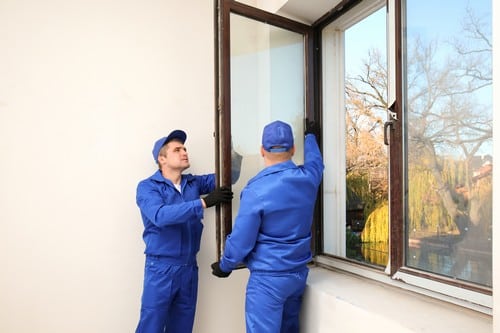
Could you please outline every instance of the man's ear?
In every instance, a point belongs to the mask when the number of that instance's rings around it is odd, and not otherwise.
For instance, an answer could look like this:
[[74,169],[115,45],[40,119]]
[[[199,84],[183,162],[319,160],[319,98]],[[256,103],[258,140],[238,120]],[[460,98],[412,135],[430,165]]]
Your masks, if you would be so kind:
[[163,155],[159,155],[158,158],[158,165],[160,166],[165,163],[166,159],[167,158]]
[[291,156],[294,156],[295,152],[295,144],[290,150],[290,152]]
[[260,148],[260,153],[263,158],[264,156],[265,151],[262,145]]

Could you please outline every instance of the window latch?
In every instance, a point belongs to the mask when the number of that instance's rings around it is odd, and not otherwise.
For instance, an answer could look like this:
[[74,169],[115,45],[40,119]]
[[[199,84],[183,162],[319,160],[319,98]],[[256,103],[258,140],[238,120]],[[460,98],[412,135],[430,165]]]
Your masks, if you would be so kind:
[[398,121],[397,114],[394,110],[396,106],[396,101],[394,101],[394,102],[388,109],[388,114],[390,119],[384,123],[384,143],[385,145],[389,145],[389,139],[390,135],[389,135],[387,130],[389,129],[394,130],[394,121]]
[[392,120],[393,120],[397,121],[398,120],[397,115],[398,114],[394,111],[396,106],[396,101],[394,101],[392,105],[388,108],[388,112],[391,119]]

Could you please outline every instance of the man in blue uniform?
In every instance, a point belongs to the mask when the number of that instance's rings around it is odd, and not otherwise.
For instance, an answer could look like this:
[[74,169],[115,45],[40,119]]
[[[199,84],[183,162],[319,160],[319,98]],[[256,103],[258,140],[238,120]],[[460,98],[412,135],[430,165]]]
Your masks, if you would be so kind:
[[[144,226],[143,238],[145,243],[145,261],[144,282],[140,318],[136,331],[138,333],[187,333],[192,331],[197,298],[198,280],[198,268],[195,256],[199,250],[203,226],[201,222],[204,209],[225,202],[231,202],[233,195],[231,190],[226,188],[215,188],[215,174],[202,175],[182,174],[182,172],[190,167],[187,151],[184,145],[187,136],[183,130],[174,130],[167,136],[160,139],[154,144],[153,157],[159,167],[158,171],[138,184],[136,200],[140,210]],[[199,195],[209,194],[202,199]]]
[[[220,261],[212,264],[212,273],[219,277],[226,277],[241,263],[246,264],[251,273],[247,284],[245,309],[247,333],[290,333],[299,332],[299,315],[308,272],[307,264],[312,258],[310,247],[312,218],[318,189],[321,181],[324,167],[322,157],[314,134],[306,134],[304,144],[304,164],[298,167],[291,159],[295,151],[292,129],[287,123],[276,121],[266,125],[263,131],[261,153],[264,159],[265,168],[249,181],[241,193],[240,206],[232,232],[226,239],[225,249]],[[307,132],[315,131],[308,125]]]

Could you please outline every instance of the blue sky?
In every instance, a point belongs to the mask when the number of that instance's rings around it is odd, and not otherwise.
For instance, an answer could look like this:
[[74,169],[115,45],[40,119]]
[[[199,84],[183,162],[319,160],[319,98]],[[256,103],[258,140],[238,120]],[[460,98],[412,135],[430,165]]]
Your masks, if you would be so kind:
[[[418,35],[425,44],[431,41],[440,41],[436,61],[443,60],[449,56],[450,44],[446,43],[455,39],[464,37],[462,22],[466,15],[466,7],[471,8],[475,16],[479,18],[486,28],[482,32],[489,34],[491,41],[492,0],[442,0],[438,1],[424,0],[408,0],[407,31],[410,44],[413,37]],[[346,71],[351,75],[358,73],[368,54],[369,50],[375,48],[380,50],[384,56],[386,52],[386,11],[385,6],[346,31]],[[492,96],[491,86],[481,89],[477,96],[481,102],[491,106]],[[484,150],[489,153],[491,149],[491,145],[485,145]]]
[[386,9],[383,7],[359,23],[353,26],[346,31],[345,39],[346,59],[346,67],[347,71],[352,73],[353,70],[360,67],[364,59],[367,59],[368,51],[371,49],[379,49],[384,56],[386,52]]
[[[459,33],[461,29],[460,23],[455,20],[456,17],[464,17],[466,12],[466,8],[470,7],[477,16],[482,18],[487,24],[491,25],[492,0],[451,0],[429,1],[422,1],[414,0],[408,2],[408,19],[411,23],[412,31],[417,32],[423,37],[434,38],[446,38],[450,36]],[[447,18],[453,18],[453,21],[447,21]]]
[[[410,32],[412,34],[418,33],[418,35],[428,41],[433,39],[444,40],[449,40],[451,36],[460,36],[461,23],[454,18],[459,17],[463,17],[467,6],[471,7],[474,11],[487,25],[491,27],[492,0],[442,0],[438,1],[432,0],[408,0],[407,5],[408,19],[411,25]],[[346,68],[349,70],[360,66],[367,54],[369,49],[376,48],[385,53],[386,49],[386,9],[384,7],[371,15],[359,23],[350,28],[346,32]],[[453,18],[453,21],[447,21],[446,18]]]

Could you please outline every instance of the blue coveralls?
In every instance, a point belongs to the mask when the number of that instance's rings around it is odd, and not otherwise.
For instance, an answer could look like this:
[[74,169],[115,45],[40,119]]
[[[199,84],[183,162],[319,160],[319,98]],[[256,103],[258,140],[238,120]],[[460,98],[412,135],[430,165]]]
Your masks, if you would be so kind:
[[275,164],[264,169],[251,179],[241,193],[239,209],[232,232],[226,239],[225,249],[220,264],[221,271],[230,272],[241,263],[245,263],[251,272],[247,285],[245,311],[247,333],[271,333],[284,332],[288,333],[299,332],[299,315],[308,272],[307,264],[312,258],[310,246],[312,217],[316,198],[324,167],[322,157],[314,135],[310,134],[305,136],[304,149],[304,165],[298,166],[291,161]]
[[145,243],[145,261],[144,282],[140,318],[136,333],[185,333],[192,332],[197,298],[198,278],[198,268],[196,260],[196,255],[199,250],[202,231],[203,208],[199,196],[215,190],[215,174],[196,176],[190,174],[182,175],[180,194],[171,181],[163,177],[160,170],[138,184],[136,200],[141,212],[144,226],[143,238]]

